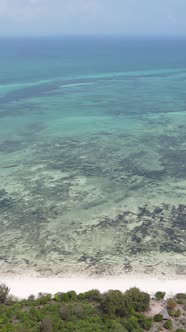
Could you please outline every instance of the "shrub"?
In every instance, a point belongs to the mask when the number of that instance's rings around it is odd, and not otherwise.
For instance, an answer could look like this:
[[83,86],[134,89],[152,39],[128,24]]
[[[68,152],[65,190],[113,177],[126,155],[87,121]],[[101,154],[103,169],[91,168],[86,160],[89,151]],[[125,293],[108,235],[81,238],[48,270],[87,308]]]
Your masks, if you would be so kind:
[[63,302],[76,301],[77,299],[77,295],[75,291],[70,291],[66,293],[59,292],[55,294],[53,298],[54,298],[55,301],[59,302]]
[[159,322],[163,320],[163,315],[159,314],[156,314],[154,317],[154,322]]
[[166,294],[167,293],[159,291],[155,293],[155,297],[158,301],[159,300],[165,299],[164,298]]
[[35,300],[35,296],[32,294],[28,297],[28,301],[34,301]]
[[7,305],[12,305],[17,302],[18,302],[17,296],[16,298],[14,295],[8,294],[10,295],[7,295],[6,301],[5,301]]
[[38,296],[37,302],[41,305],[47,304],[47,303],[51,301],[52,297],[51,294],[47,294],[39,293]]
[[109,328],[109,331],[114,332],[128,332],[128,330],[123,326],[122,325],[122,324],[117,321],[113,320],[115,321],[111,321]]
[[150,330],[153,324],[153,320],[150,318],[146,318],[144,322],[144,324],[143,328],[148,331]]
[[101,299],[101,295],[99,291],[100,290],[90,290],[90,291],[83,293],[81,293],[78,295],[78,299],[82,300],[86,300],[91,302],[94,301],[100,301]]
[[131,303],[132,303],[132,307],[135,311],[140,312],[147,310],[149,307],[150,299],[150,295],[144,292],[142,292],[137,288],[132,288],[126,292],[125,295],[125,296],[129,298]]
[[2,304],[6,302],[8,295],[10,291],[10,289],[4,284],[0,284],[0,303],[2,303]]
[[177,305],[175,301],[173,300],[175,299],[169,299],[167,303],[167,309],[170,310],[174,310],[175,309]]
[[53,332],[53,326],[51,320],[47,319],[43,319],[43,320],[40,325],[40,331],[43,332]]
[[136,318],[138,319],[138,322],[141,328],[144,328],[142,329],[149,331],[152,326],[153,321],[152,320],[151,318],[147,318],[142,314],[136,314]]
[[182,329],[177,329],[176,332],[186,332],[186,330]]
[[65,299],[68,301],[76,301],[77,299],[77,295],[75,291],[70,291],[65,294]]
[[173,316],[176,317],[180,317],[181,313],[181,311],[179,309],[175,311]]
[[65,303],[61,306],[60,311],[60,315],[62,319],[66,321],[72,320],[82,319],[86,320],[90,318],[91,317],[95,317],[97,314],[97,309],[93,306],[89,304],[75,303]]
[[176,297],[176,302],[179,304],[186,304],[186,294],[182,293],[178,293],[177,295],[176,293],[175,299]]
[[59,292],[55,294],[53,298],[56,302],[60,302],[62,300],[62,296],[60,295],[63,293],[59,293]]
[[177,293],[175,297],[177,298],[175,299],[185,299],[186,301],[186,294],[184,293]]
[[131,317],[127,319],[124,321],[123,322],[124,327],[126,328],[128,332],[143,332],[143,330],[140,326],[138,322],[138,320],[135,316],[131,316]]
[[127,317],[131,309],[131,303],[129,299],[121,292],[117,290],[110,290],[110,291],[106,293],[102,296],[101,305],[100,307],[104,314],[106,314],[111,318],[115,316],[122,317]]
[[83,305],[80,303],[74,303],[76,304],[68,305],[67,305],[70,311],[72,317],[73,315],[74,317],[75,318],[80,319],[85,318],[84,315],[85,315]]
[[169,330],[172,329],[172,321],[171,320],[167,320],[164,324],[164,326],[163,324],[164,328]]
[[60,310],[60,314],[61,318],[65,321],[70,321],[72,316],[72,313],[68,305],[64,304],[61,308]]

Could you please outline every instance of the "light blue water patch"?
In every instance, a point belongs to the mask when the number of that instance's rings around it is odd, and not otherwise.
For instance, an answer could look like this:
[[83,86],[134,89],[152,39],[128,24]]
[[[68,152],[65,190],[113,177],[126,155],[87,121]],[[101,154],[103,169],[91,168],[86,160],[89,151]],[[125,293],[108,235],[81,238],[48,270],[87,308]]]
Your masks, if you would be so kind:
[[72,83],[66,84],[59,86],[62,88],[70,88],[81,86],[79,87],[83,86],[92,85],[95,83],[91,82],[87,82],[89,83]]

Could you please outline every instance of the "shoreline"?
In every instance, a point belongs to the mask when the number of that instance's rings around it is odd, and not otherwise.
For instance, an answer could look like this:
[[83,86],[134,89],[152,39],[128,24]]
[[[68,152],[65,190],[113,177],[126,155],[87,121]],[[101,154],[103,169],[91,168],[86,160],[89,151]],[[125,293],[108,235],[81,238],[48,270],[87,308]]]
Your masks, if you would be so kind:
[[58,292],[65,292],[73,290],[79,293],[87,291],[93,289],[98,289],[102,293],[107,291],[111,289],[116,289],[124,292],[128,289],[133,287],[137,287],[141,290],[153,295],[158,291],[165,291],[167,296],[172,296],[178,293],[186,293],[186,281],[184,277],[174,278],[172,279],[167,277],[163,278],[152,277],[148,276],[134,276],[104,277],[100,278],[77,277],[54,277],[56,276],[48,277],[34,277],[14,275],[10,276],[6,276],[0,275],[0,284],[5,283],[10,289],[10,294],[15,296],[19,298],[27,298],[30,294],[37,295],[41,292],[42,293],[49,293],[54,294]]

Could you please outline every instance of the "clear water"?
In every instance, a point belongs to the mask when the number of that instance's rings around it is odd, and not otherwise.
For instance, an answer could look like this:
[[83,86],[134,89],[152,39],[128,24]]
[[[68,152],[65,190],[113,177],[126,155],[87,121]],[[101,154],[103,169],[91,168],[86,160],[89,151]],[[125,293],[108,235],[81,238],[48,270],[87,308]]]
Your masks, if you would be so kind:
[[16,272],[63,275],[67,274],[110,275],[138,272],[153,274],[186,274],[186,99],[186,40],[107,38],[72,38],[34,39],[0,39],[0,225],[0,261],[1,271],[5,273]]

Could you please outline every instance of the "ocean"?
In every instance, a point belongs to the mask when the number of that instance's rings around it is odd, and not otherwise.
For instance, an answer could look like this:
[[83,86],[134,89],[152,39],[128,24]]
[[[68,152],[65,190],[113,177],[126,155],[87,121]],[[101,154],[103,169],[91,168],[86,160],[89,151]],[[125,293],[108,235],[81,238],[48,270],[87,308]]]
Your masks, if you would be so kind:
[[186,271],[186,38],[97,37],[0,38],[0,264],[1,272],[6,274],[17,273],[45,275],[86,275],[90,276],[117,275],[136,273],[155,275],[184,275]]

